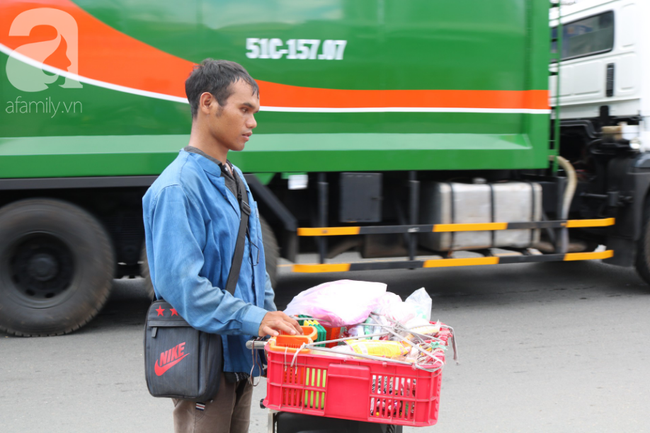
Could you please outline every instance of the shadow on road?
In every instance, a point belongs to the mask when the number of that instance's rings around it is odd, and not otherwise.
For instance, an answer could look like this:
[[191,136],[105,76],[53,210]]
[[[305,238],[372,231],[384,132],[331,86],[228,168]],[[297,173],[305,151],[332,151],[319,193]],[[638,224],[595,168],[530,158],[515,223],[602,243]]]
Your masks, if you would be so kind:
[[453,268],[423,269],[403,271],[356,272],[324,274],[283,274],[280,279],[276,297],[277,308],[284,308],[291,300],[294,295],[305,289],[324,282],[339,279],[352,279],[384,282],[388,284],[388,290],[399,294],[403,299],[420,287],[425,287],[434,300],[434,305],[459,305],[517,303],[538,302],[541,297],[548,303],[568,297],[578,297],[629,296],[650,294],[650,287],[638,277],[633,269],[616,267],[597,262],[584,262],[561,262]]
[[[324,274],[297,274],[281,271],[276,289],[276,303],[279,309],[284,309],[294,296],[301,291],[325,282],[340,279],[350,279],[386,282],[389,290],[398,294],[404,298],[420,287],[425,287],[434,300],[434,308],[459,308],[486,305],[525,304],[563,302],[567,299],[587,299],[650,294],[650,287],[637,276],[634,270],[606,265],[598,262],[554,263],[526,264],[435,269],[421,269],[410,271],[355,272]],[[122,279],[114,281],[113,291],[106,305],[96,318],[78,332],[83,333],[110,332],[116,328],[125,327],[143,326],[146,312],[150,302],[140,279]],[[1,338],[13,338],[0,333]]]

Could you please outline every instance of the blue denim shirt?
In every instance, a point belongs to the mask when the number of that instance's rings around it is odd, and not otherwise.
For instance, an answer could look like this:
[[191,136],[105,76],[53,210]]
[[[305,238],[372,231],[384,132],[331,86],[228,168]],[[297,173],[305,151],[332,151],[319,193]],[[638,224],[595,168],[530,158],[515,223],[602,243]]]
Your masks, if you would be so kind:
[[[245,342],[258,334],[260,324],[267,311],[275,311],[274,294],[266,270],[258,208],[240,170],[235,167],[235,172],[244,180],[251,212],[240,274],[234,296],[225,290],[240,224],[240,206],[234,194],[227,188],[219,166],[214,162],[198,154],[181,150],[177,157],[151,186],[143,198],[143,208],[146,246],[151,277],[156,295],[168,301],[191,326],[205,332],[222,334],[224,350],[224,371],[249,373],[253,364],[250,350],[245,348]],[[260,374],[256,367],[255,375]]]

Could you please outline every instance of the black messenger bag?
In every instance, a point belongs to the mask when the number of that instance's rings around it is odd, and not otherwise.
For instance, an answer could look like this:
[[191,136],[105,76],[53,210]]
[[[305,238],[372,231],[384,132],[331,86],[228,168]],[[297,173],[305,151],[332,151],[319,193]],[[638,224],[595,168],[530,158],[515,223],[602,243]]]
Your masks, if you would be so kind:
[[[149,308],[146,319],[144,345],[145,371],[146,381],[150,394],[155,397],[166,397],[205,402],[215,397],[219,388],[223,364],[223,353],[221,335],[206,333],[192,328],[169,303],[163,300],[155,300]],[[227,292],[234,294],[243,258],[244,244],[248,222],[248,218],[251,213],[245,190],[238,175],[233,173],[236,180],[241,213],[241,220],[230,272],[226,286]]]
[[205,402],[215,396],[219,388],[223,366],[222,341],[220,335],[206,333],[192,328],[165,300],[157,300],[151,305],[147,314],[145,336],[145,367],[146,379],[149,391],[155,397],[167,397]]

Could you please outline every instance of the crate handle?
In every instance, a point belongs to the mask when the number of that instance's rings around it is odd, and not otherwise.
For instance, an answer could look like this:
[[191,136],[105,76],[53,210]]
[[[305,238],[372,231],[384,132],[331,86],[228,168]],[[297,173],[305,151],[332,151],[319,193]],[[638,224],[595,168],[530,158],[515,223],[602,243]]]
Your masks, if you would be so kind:
[[[327,382],[325,396],[325,406],[328,417],[355,419],[360,414],[370,409],[369,398],[371,387],[371,376],[369,366],[342,364],[329,364],[327,375]],[[359,396],[351,401],[340,394]]]

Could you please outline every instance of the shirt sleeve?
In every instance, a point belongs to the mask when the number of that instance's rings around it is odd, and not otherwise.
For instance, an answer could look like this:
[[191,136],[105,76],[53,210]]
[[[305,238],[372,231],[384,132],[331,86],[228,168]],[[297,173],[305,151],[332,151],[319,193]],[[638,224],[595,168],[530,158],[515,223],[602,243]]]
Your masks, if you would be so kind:
[[152,273],[154,287],[159,295],[173,306],[184,319],[193,327],[202,331],[212,333],[258,335],[260,324],[267,311],[235,297],[222,288],[216,287],[206,278],[200,275],[204,262],[203,250],[205,246],[207,233],[200,209],[193,202],[179,185],[171,185],[161,190],[151,212],[150,219],[150,226],[155,268]]

